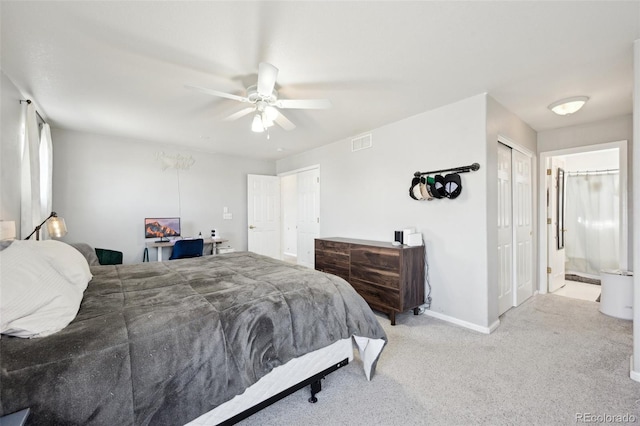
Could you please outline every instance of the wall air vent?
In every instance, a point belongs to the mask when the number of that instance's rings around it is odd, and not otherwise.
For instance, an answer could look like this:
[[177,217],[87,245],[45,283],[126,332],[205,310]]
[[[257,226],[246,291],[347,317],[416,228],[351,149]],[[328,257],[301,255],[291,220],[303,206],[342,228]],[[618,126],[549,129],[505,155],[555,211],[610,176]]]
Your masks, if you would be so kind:
[[369,148],[373,147],[372,146],[372,135],[370,134],[364,134],[366,135],[359,136],[351,140],[351,144],[352,152],[353,152]]

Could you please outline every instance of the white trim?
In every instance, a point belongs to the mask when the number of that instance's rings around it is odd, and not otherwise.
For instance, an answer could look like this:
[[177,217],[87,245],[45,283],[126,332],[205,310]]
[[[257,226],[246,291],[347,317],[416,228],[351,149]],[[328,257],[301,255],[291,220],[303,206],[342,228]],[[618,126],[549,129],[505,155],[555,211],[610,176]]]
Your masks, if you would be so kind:
[[481,326],[479,325],[462,320],[440,313],[430,310],[425,310],[423,314],[431,317],[451,323],[460,326],[485,334],[489,334],[496,330],[500,324],[500,320],[498,319],[488,327]]
[[634,368],[633,356],[634,355],[630,356],[630,378],[635,381],[638,382],[640,382],[640,371],[635,371]]
[[498,134],[497,138],[498,142],[499,142],[528,156],[532,158],[535,158],[535,153],[525,147],[520,145],[506,137],[500,134]]
[[[628,140],[609,142],[551,151],[540,152],[538,166],[538,217],[539,229],[546,229],[546,183],[546,161],[552,157],[611,149],[618,149],[619,157],[621,214],[620,223],[620,269],[628,270],[628,175]],[[546,262],[539,260],[538,288],[541,294],[548,293],[548,286],[546,268]],[[546,232],[538,232],[538,259],[547,259],[547,237]]]
[[314,164],[316,165],[307,166],[302,168],[291,170],[284,172],[278,173],[277,176],[281,177],[289,175],[295,174],[306,171],[320,168],[320,164]]

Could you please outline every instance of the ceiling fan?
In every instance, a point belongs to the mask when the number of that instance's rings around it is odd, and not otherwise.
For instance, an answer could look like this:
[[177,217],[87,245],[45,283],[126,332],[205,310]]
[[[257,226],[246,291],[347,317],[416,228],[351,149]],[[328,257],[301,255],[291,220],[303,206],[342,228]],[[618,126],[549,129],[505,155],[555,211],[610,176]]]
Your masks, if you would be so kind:
[[278,99],[275,85],[279,69],[271,64],[263,62],[259,64],[257,84],[246,88],[246,96],[240,96],[198,86],[186,85],[186,87],[212,95],[242,102],[251,105],[225,118],[224,121],[232,121],[254,112],[251,130],[257,132],[263,132],[276,123],[286,130],[293,130],[296,126],[282,114],[281,109],[327,109],[332,107],[331,102],[326,99],[309,99],[305,100],[285,99]]

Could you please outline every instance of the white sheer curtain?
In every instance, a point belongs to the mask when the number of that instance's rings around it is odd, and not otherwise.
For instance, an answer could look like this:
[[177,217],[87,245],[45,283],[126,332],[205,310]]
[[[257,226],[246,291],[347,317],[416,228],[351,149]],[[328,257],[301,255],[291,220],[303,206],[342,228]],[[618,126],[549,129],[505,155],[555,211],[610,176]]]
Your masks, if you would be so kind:
[[[52,144],[50,126],[45,123],[41,131],[39,152],[40,168],[40,214],[41,220],[49,216],[52,211],[52,162],[53,158],[52,153]],[[48,234],[47,227],[43,227],[41,231],[44,239],[48,238]]]
[[609,172],[607,173],[592,173],[568,174],[566,181],[566,189],[565,224],[566,272],[599,278],[601,269],[619,269],[619,196],[619,172]]
[[22,111],[22,121],[23,125],[22,138],[21,181],[21,231],[20,238],[24,238],[30,234],[33,230],[44,218],[41,217],[40,196],[40,175],[39,136],[36,112],[35,107],[32,103],[24,103]]

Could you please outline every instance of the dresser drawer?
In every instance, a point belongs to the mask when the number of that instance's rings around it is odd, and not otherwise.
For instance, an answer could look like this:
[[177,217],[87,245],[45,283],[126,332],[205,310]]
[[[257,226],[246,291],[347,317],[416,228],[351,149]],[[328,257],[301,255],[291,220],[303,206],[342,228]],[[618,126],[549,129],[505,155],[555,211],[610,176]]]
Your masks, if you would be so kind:
[[318,250],[328,252],[333,252],[349,256],[349,251],[350,247],[349,243],[337,242],[333,241],[321,240],[315,239],[315,250],[318,251]]
[[351,278],[364,282],[374,283],[383,287],[388,287],[400,290],[400,279],[398,271],[390,271],[378,269],[376,266],[359,266],[351,268]]
[[352,277],[350,283],[359,294],[369,303],[376,306],[390,308],[393,310],[400,310],[401,304],[399,291],[390,289],[389,288],[379,287]]
[[347,243],[315,239],[315,269],[324,272],[336,275],[348,281],[349,277],[350,264],[349,263],[349,244]]
[[348,268],[349,262],[349,255],[338,252],[321,250],[316,249],[315,254],[315,258],[316,262],[320,261],[327,264],[331,263],[342,264],[346,265]]
[[367,267],[387,271],[397,272],[400,268],[400,249],[390,249],[374,247],[360,246],[353,245],[351,249],[351,262],[354,267]]

